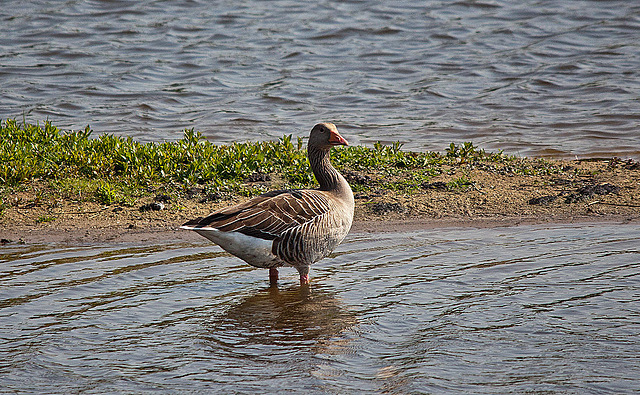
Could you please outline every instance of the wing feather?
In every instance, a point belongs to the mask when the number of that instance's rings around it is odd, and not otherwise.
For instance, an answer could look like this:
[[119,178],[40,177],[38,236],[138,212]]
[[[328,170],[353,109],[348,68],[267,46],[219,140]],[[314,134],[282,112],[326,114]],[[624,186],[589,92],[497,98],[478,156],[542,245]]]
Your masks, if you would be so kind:
[[254,198],[244,203],[222,209],[204,218],[188,222],[185,226],[196,228],[214,228],[225,232],[236,231],[248,235],[268,240],[273,240],[282,236],[287,230],[297,227],[329,212],[330,204],[326,196],[321,192],[313,190],[284,190],[282,191],[272,191]]

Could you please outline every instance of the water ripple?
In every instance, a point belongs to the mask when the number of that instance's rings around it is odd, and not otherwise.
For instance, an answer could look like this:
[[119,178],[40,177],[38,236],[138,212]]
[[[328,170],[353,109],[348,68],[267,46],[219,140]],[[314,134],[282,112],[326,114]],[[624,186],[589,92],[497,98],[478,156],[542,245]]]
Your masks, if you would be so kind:
[[0,385],[7,391],[50,393],[81,392],[209,391],[251,393],[265,388],[316,393],[392,392],[397,393],[433,392],[444,393],[545,392],[616,393],[633,391],[640,371],[640,349],[636,340],[640,333],[639,229],[637,225],[597,225],[578,226],[543,226],[485,229],[446,229],[396,234],[352,234],[331,258],[314,267],[312,288],[305,290],[296,285],[296,271],[284,269],[280,288],[268,288],[265,270],[255,270],[207,243],[183,243],[156,245],[87,245],[83,246],[9,245],[0,247],[0,339]]
[[522,155],[563,157],[616,155],[640,158],[637,135],[638,91],[640,7],[631,1],[585,2],[544,1],[536,6],[505,1],[408,2],[318,2],[301,4],[287,0],[249,3],[188,1],[168,2],[60,2],[44,1],[11,2],[12,15],[5,15],[0,26],[0,89],[3,99],[0,118],[23,118],[33,123],[49,119],[62,128],[83,129],[88,123],[95,131],[127,135],[143,141],[176,140],[185,128],[194,127],[216,142],[275,139],[284,133],[305,136],[309,126],[324,118],[337,122],[355,143],[402,141],[408,149],[441,151],[451,143],[472,140],[484,148]]

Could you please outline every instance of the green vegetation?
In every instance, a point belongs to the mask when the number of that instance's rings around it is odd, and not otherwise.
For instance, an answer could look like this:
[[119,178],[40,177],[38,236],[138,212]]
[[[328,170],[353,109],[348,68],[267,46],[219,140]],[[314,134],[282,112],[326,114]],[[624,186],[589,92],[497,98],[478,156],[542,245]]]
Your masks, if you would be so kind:
[[88,127],[82,131],[61,132],[48,121],[44,125],[20,124],[13,120],[8,120],[2,123],[0,134],[0,184],[13,186],[36,179],[59,179],[73,177],[116,180],[139,186],[145,186],[158,183],[175,182],[182,184],[199,184],[214,183],[221,187],[232,186],[254,172],[272,173],[277,169],[284,169],[294,183],[308,184],[309,178],[301,174],[307,167],[306,158],[299,140],[296,148],[288,136],[275,143],[238,143],[226,146],[217,146],[205,141],[199,133],[192,130],[185,130],[183,138],[177,142],[143,143],[107,134],[90,139],[91,131]]
[[[11,193],[37,184],[47,194],[63,198],[94,201],[104,204],[135,205],[138,199],[160,190],[164,193],[184,196],[192,188],[199,187],[206,193],[221,193],[248,196],[264,192],[263,186],[245,182],[247,178],[257,173],[274,175],[281,183],[275,186],[281,188],[313,187],[315,181],[309,167],[302,139],[285,136],[274,142],[235,143],[228,145],[215,145],[204,139],[200,133],[193,130],[185,130],[183,138],[175,142],[141,143],[130,139],[107,134],[92,137],[89,127],[80,131],[62,132],[48,121],[41,125],[5,120],[0,125],[0,210],[6,207]],[[432,152],[420,153],[403,151],[399,143],[387,146],[377,143],[373,147],[355,146],[338,148],[332,154],[333,164],[345,174],[355,173],[368,175],[364,182],[352,182],[355,192],[378,188],[384,188],[408,193],[418,190],[422,184],[439,174],[450,174],[461,168],[467,171],[475,168],[517,174],[547,173],[561,171],[556,166],[544,161],[525,161],[499,153],[488,153],[468,143],[458,146],[451,144],[444,155]],[[470,183],[466,174],[451,183],[451,188],[461,188]],[[52,221],[52,218],[42,218],[42,222]]]
[[37,218],[36,223],[41,223],[52,222],[56,220],[56,218],[52,216],[42,215]]

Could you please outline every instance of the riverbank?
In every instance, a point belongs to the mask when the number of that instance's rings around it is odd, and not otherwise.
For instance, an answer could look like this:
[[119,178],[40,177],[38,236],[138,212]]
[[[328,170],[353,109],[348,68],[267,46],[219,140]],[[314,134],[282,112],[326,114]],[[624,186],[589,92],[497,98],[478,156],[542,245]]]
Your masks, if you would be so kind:
[[[240,202],[267,190],[315,186],[309,171],[302,141],[294,142],[288,136],[275,143],[251,143],[217,146],[203,140],[192,131],[176,143],[143,144],[111,137],[91,139],[89,130],[81,135],[35,128],[28,129],[5,124],[2,132],[14,134],[3,137],[0,170],[3,180],[1,192],[0,238],[7,242],[117,242],[192,238],[191,232],[176,232],[178,226],[190,219],[206,215],[219,208]],[[640,163],[614,158],[560,161],[513,157],[499,153],[490,153],[466,143],[447,147],[446,154],[406,152],[400,146],[350,147],[333,152],[333,162],[349,181],[356,197],[355,232],[401,231],[427,228],[464,226],[487,227],[550,222],[640,222]],[[20,146],[20,138],[32,141]],[[32,137],[39,130],[46,136]]]
[[[606,222],[640,222],[640,171],[626,163],[612,160],[555,162],[566,171],[551,175],[524,175],[502,174],[493,170],[475,169],[467,172],[468,183],[458,188],[448,187],[462,166],[454,166],[445,174],[409,193],[386,189],[373,188],[366,192],[356,192],[356,215],[352,232],[396,232],[443,227],[490,227],[545,223]],[[33,185],[11,196],[15,203],[4,209],[1,219],[0,238],[11,242],[44,243],[50,242],[61,243],[136,242],[170,240],[197,240],[199,236],[192,232],[178,231],[178,227],[189,219],[207,215],[216,209],[243,201],[248,197],[230,195],[212,202],[203,193],[187,196],[153,194],[141,199],[134,205],[107,205],[96,202],[62,198],[55,191]],[[349,172],[348,178],[375,181],[375,171]],[[268,190],[272,182],[259,182]],[[38,198],[47,195],[48,199]]]

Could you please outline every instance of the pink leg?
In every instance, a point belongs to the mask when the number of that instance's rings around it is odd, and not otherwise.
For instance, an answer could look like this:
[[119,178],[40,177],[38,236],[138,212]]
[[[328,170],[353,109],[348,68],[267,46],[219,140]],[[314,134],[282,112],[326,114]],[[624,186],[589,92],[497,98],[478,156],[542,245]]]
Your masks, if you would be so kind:
[[301,267],[296,267],[300,275],[300,284],[303,285],[309,285],[309,266],[303,266]]
[[270,284],[272,285],[276,285],[278,281],[278,272],[277,268],[270,268],[269,271],[269,276]]

